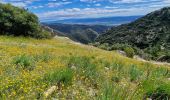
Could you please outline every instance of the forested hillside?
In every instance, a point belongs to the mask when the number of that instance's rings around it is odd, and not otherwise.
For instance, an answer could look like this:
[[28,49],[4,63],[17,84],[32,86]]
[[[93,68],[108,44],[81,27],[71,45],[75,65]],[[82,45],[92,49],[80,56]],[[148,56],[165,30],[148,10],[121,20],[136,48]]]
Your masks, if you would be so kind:
[[[170,8],[168,7],[161,9],[151,13],[131,23],[127,24],[125,24],[115,27],[108,31],[104,34],[100,35],[96,40],[97,43],[98,41],[101,45],[102,44],[108,43],[109,47],[110,50],[120,46],[127,45],[131,46],[131,47],[137,51],[135,52],[139,54],[141,53],[140,50],[141,50],[147,54],[148,54],[147,58],[151,58],[156,60],[160,58],[161,57],[166,57],[168,62],[170,54],[170,12]],[[145,54],[140,54],[143,55]]]
[[65,36],[68,37],[73,40],[78,42],[86,44],[94,42],[94,41],[98,36],[98,35],[103,33],[107,30],[110,29],[111,26],[97,25],[83,25],[73,24],[69,24],[53,23],[49,24],[45,23],[42,24],[45,25],[53,29],[55,30],[53,31],[59,31],[58,33],[60,32],[61,33]]

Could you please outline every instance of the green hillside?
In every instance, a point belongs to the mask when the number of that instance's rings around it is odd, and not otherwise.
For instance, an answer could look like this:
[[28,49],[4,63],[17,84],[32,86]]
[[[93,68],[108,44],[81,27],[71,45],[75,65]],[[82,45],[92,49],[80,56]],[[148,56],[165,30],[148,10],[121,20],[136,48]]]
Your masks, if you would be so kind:
[[165,65],[155,65],[138,61],[128,58],[122,56],[113,51],[105,51],[94,47],[78,44],[66,38],[57,37],[51,40],[38,40],[30,38],[0,36],[0,98],[1,100],[18,99],[62,99],[81,100],[79,99],[88,100],[90,99],[111,100],[114,98],[117,100],[129,99],[132,100],[141,100],[144,98],[170,98],[170,82],[168,78],[170,78],[170,74],[169,67]]
[[108,43],[111,48],[109,49],[114,49],[116,45],[117,44],[121,45],[124,44],[132,46],[134,49],[138,49],[135,51],[142,56],[143,54],[139,53],[140,49],[141,50],[147,54],[149,55],[145,58],[150,58],[156,60],[161,57],[163,57],[163,56],[168,58],[167,61],[169,60],[170,61],[170,20],[170,8],[168,7],[166,7],[148,14],[148,15],[145,16],[131,23],[118,26],[113,28],[100,36],[96,39],[96,42],[98,42],[101,44]]
[[63,35],[61,36],[65,36],[68,37],[73,40],[81,43],[86,44],[94,42],[94,40],[99,36],[97,35],[101,34],[110,28],[112,26],[96,25],[85,25],[73,24],[69,24],[53,23],[43,23],[43,25],[48,26],[58,33],[62,33]]

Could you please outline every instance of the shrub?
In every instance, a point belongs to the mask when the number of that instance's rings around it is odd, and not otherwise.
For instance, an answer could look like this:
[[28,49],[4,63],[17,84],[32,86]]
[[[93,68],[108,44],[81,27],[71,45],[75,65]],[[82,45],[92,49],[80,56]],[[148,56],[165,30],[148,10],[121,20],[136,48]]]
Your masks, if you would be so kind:
[[13,63],[19,66],[24,69],[31,70],[33,70],[35,66],[34,63],[35,65],[33,57],[29,56],[24,54],[25,55],[22,55],[18,56],[13,59]]
[[131,58],[133,58],[133,57],[135,54],[134,49],[130,47],[126,47],[125,49],[124,47],[124,51],[125,51],[127,56]]
[[123,50],[125,48],[131,46],[127,44],[123,44],[117,43],[115,45],[114,43],[111,47],[112,50]]
[[53,71],[46,74],[45,73],[44,79],[45,81],[51,84],[57,84],[62,83],[66,85],[70,84],[72,80],[73,76],[73,71],[71,69],[67,68],[66,69],[56,70]]
[[0,2],[0,32],[1,34],[17,36],[27,36],[37,38],[46,38],[50,37],[50,33],[43,31],[39,23],[38,17],[32,13],[25,9],[12,6],[11,4],[1,4]]
[[104,43],[98,46],[100,49],[108,50],[112,50],[108,47],[110,47],[108,43]]

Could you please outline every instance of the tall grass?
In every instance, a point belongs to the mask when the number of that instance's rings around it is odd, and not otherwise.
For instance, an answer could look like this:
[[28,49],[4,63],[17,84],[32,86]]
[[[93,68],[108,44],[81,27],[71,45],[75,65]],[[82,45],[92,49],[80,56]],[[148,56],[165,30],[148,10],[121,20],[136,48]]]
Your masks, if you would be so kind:
[[22,69],[33,70],[35,67],[35,63],[33,57],[28,55],[22,54],[24,55],[17,56],[13,58],[13,63],[19,67],[24,68]]
[[66,69],[56,70],[55,70],[44,75],[44,81],[50,84],[56,85],[61,84],[65,84],[66,85],[71,84],[73,76],[73,71],[71,69],[67,68]]
[[138,69],[136,65],[131,65],[131,67],[129,69],[129,74],[130,80],[131,82],[139,80],[143,73]]

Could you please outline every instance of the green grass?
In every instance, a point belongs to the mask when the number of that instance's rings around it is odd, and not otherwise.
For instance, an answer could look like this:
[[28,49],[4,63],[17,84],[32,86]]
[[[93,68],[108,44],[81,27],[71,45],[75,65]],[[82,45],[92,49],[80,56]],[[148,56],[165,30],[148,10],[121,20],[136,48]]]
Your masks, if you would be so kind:
[[66,69],[56,70],[50,72],[44,75],[44,81],[50,84],[56,85],[55,84],[57,85],[58,84],[65,84],[66,85],[71,84],[73,77],[73,71],[71,69],[67,68]]
[[33,70],[35,66],[35,63],[33,57],[32,57],[28,55],[22,54],[24,55],[17,56],[13,58],[13,62],[17,67],[21,67],[21,68],[29,70]]
[[136,67],[138,66],[132,65],[129,70],[129,74],[130,80],[131,82],[139,80],[143,73]]

